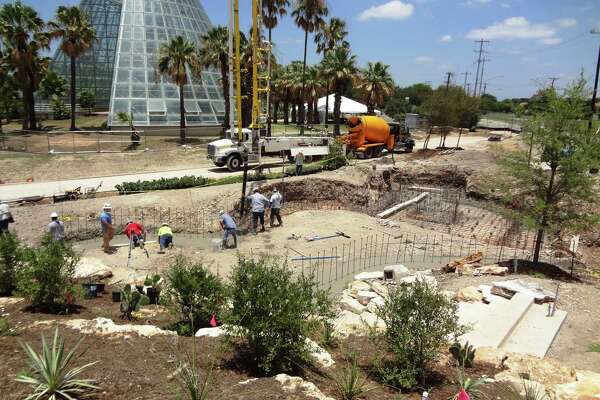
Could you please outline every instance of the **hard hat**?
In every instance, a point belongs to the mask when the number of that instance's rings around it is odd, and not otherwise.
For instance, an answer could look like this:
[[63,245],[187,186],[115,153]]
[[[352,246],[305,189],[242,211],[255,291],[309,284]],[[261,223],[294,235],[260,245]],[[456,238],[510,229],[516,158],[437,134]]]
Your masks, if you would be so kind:
[[279,189],[275,188],[274,187],[273,192],[278,192],[278,190]]
[[169,224],[165,222],[160,225],[162,226],[169,226]]
[[112,209],[112,205],[109,203],[105,203],[103,207],[104,210],[110,210]]
[[225,211],[224,210],[220,210],[219,213],[219,215],[221,215],[225,214]]
[[133,219],[132,221],[131,219],[127,221],[127,224],[133,223]]
[[259,188],[257,187],[256,186],[253,190],[254,194],[255,193],[259,192]]
[[50,214],[50,218],[58,218],[58,216],[57,212],[53,212]]

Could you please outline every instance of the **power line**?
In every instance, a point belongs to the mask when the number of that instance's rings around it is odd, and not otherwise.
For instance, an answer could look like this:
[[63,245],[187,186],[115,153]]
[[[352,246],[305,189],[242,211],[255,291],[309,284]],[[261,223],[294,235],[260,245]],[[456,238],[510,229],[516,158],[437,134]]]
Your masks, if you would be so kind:
[[479,83],[479,95],[481,95],[482,91],[482,87],[484,79],[484,73],[485,63],[491,61],[491,60],[487,58],[483,58],[482,60],[481,69],[481,75]]
[[460,74],[464,76],[464,84],[463,88],[466,92],[467,90],[467,86],[468,76],[472,74],[469,72],[465,72]]
[[480,70],[481,69],[482,57],[486,52],[483,47],[485,43],[491,43],[487,40],[485,40],[481,39],[481,40],[475,42],[475,43],[479,43],[479,47],[477,61],[477,68],[475,84],[474,89],[474,94],[472,95],[476,96],[478,87]]

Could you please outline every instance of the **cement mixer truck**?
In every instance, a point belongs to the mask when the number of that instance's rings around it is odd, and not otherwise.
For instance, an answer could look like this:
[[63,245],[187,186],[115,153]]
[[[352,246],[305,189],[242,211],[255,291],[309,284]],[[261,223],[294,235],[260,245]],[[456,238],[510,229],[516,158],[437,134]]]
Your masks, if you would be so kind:
[[382,153],[384,149],[389,152],[396,151],[412,152],[415,142],[399,123],[389,123],[380,117],[374,116],[354,116],[347,119],[348,134],[341,137],[342,143],[346,144],[348,151],[353,151],[359,158],[368,158],[379,157]]

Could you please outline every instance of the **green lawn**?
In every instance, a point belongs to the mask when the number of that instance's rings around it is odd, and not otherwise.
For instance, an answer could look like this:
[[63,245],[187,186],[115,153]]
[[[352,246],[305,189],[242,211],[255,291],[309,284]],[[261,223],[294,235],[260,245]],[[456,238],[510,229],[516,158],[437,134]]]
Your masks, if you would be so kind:
[[[99,115],[83,116],[84,115],[76,117],[76,124],[78,128],[90,130],[102,130],[102,126],[107,120],[106,115]],[[49,119],[47,120],[40,120],[41,125],[44,130],[69,130],[70,126],[70,119],[58,120]],[[6,132],[17,131],[21,130],[22,126],[21,121],[15,120],[8,124],[3,124],[3,131]]]

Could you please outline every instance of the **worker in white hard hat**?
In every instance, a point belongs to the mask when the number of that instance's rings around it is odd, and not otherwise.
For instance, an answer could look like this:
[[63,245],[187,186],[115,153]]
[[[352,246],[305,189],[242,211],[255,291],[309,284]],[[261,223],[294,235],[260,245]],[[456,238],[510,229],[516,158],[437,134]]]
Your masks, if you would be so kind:
[[259,191],[258,187],[253,188],[253,194],[247,197],[247,201],[249,201],[252,213],[252,224],[254,233],[257,234],[258,223],[259,221],[262,227],[261,232],[265,232],[264,219],[265,209],[270,207],[270,203],[268,199],[263,195]]
[[100,215],[100,222],[102,230],[103,236],[103,240],[102,247],[105,253],[109,253],[111,249],[110,246],[110,242],[115,234],[115,229],[112,223],[112,214],[111,216],[112,209],[112,205],[109,203],[104,203],[103,210]]
[[164,222],[161,226],[158,231],[158,239],[160,248],[159,253],[164,253],[165,249],[169,248],[173,246],[173,233],[168,223]]
[[14,220],[12,215],[8,204],[3,203],[1,204],[0,205],[0,234],[9,232],[8,231],[8,227],[10,223],[14,223]]
[[273,227],[275,219],[277,219],[279,226],[283,226],[282,218],[280,213],[283,201],[282,195],[277,188],[274,188],[270,200],[270,226]]
[[63,222],[59,220],[59,215],[55,212],[50,213],[51,222],[47,225],[47,230],[50,236],[53,241],[62,241],[65,235],[64,232],[64,226]]

